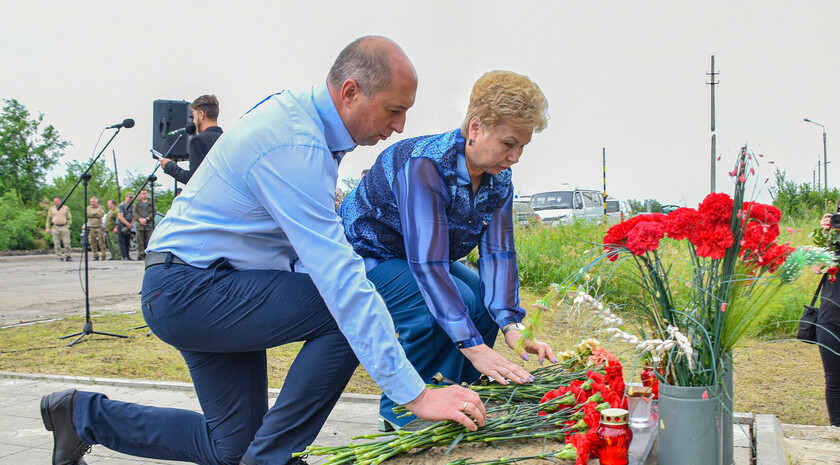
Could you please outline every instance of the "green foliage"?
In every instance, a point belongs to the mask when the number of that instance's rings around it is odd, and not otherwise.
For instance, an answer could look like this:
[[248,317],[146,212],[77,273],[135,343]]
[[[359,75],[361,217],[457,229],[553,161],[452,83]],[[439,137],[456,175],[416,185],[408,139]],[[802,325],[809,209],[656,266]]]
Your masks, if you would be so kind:
[[4,99],[4,105],[0,118],[0,192],[15,190],[25,204],[29,204],[38,200],[39,192],[44,185],[46,173],[63,154],[63,149],[70,144],[62,139],[57,131],[52,125],[48,125],[38,132],[43,123],[43,113],[32,119],[26,107],[14,99],[8,100]]
[[647,213],[648,203],[650,206],[650,213],[662,213],[662,204],[658,201],[654,199],[648,199],[640,201],[633,199],[629,199],[627,202],[631,209],[633,214],[643,213]]
[[816,220],[817,224],[824,213],[836,211],[837,200],[840,196],[840,191],[835,187],[826,192],[817,190],[811,185],[807,183],[798,185],[793,181],[786,179],[786,172],[777,169],[774,177],[777,186],[769,188],[773,201],[773,205],[780,209],[787,218]]
[[168,190],[160,192],[156,189],[155,194],[155,203],[157,212],[164,214],[169,210],[173,201],[174,201],[175,195],[174,191]]
[[44,245],[42,230],[44,219],[40,218],[36,209],[25,208],[22,199],[15,189],[11,189],[4,192],[0,198],[0,222],[3,226],[0,230],[0,250],[22,250],[32,248],[35,243]]
[[348,177],[341,180],[343,187],[340,189],[346,194],[350,192],[358,186],[362,178]]

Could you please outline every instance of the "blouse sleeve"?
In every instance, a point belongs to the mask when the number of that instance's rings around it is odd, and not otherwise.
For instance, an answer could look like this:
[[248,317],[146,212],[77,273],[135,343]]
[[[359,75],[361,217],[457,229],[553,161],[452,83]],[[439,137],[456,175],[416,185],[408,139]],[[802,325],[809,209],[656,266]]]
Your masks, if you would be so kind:
[[399,212],[408,264],[429,309],[436,321],[459,348],[472,347],[483,343],[483,339],[470,318],[469,312],[449,272],[449,238],[445,208],[450,198],[449,191],[432,160],[420,157],[410,159],[396,174],[392,187]]
[[512,208],[513,189],[511,188],[508,196],[499,203],[487,228],[481,239],[479,246],[480,257],[478,261],[482,295],[485,305],[497,324],[502,327],[510,323],[522,322],[526,311],[519,306],[519,289],[518,270],[513,231]]

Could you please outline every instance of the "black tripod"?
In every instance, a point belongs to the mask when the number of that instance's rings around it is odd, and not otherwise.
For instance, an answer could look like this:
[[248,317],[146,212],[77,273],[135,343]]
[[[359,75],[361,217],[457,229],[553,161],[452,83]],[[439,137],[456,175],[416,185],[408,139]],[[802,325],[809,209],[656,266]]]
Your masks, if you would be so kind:
[[[72,346],[79,342],[83,337],[93,334],[122,338],[132,337],[130,336],[94,331],[90,315],[89,292],[88,248],[90,229],[87,225],[87,209],[85,208],[84,222],[85,226],[85,232],[82,237],[82,244],[84,261],[85,279],[84,296],[85,294],[85,323],[82,331],[75,333],[59,337],[59,339],[64,339],[76,337],[68,346]],[[84,174],[79,178],[83,181],[84,189],[84,196],[86,202],[88,197],[87,191],[88,182],[91,178],[90,173],[86,170]],[[91,164],[91,168],[96,161]]]
[[[159,162],[152,172],[147,178],[141,187],[137,191],[131,201],[126,207],[130,209],[134,202],[138,197],[140,192],[148,185],[150,185],[151,195],[151,203],[156,214],[157,213],[155,199],[154,183],[158,178],[154,175],[160,166]],[[168,155],[178,142],[183,136],[183,132],[178,134],[178,138],[172,143],[162,158],[167,158]],[[139,326],[128,328],[129,331],[148,327],[149,326],[145,324]],[[152,218],[152,231],[155,226],[155,214]],[[149,331],[145,336],[150,336],[153,331]],[[137,244],[139,248],[142,244]]]
[[[143,190],[147,184],[150,186],[151,198],[151,203],[156,214],[152,217],[152,230],[154,230],[155,224],[155,217],[157,212],[156,208],[154,184],[158,178],[154,174],[160,165],[158,165],[152,173],[147,178],[143,185],[138,191],[137,195],[139,195],[139,192]],[[148,324],[132,327],[127,329],[129,331],[148,327]],[[150,330],[146,335],[147,337],[151,335],[152,331]],[[138,197],[136,196],[132,199],[132,203]],[[138,247],[142,246],[138,243]]]

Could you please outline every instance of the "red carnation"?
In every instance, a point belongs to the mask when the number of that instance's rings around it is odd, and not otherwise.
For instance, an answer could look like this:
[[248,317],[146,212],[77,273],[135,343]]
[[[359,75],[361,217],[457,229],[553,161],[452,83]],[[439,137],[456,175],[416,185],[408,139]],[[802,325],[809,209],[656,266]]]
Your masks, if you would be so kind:
[[648,251],[652,251],[657,249],[659,245],[659,241],[665,236],[665,228],[661,222],[644,221],[638,223],[628,234],[626,246],[633,255],[641,255]]
[[778,225],[770,225],[762,224],[751,220],[744,228],[741,243],[741,251],[738,253],[747,261],[753,259],[759,255],[761,251],[766,250],[775,240],[779,235]]
[[836,266],[832,266],[826,270],[826,274],[828,275],[828,279],[831,283],[836,281],[836,275],[838,271],[838,267]]
[[776,207],[771,205],[763,204],[756,202],[745,202],[743,205],[743,209],[745,216],[765,224],[778,224],[781,218],[781,211]]
[[592,402],[588,402],[583,405],[584,415],[584,420],[587,425],[591,428],[598,428],[600,421],[600,413],[597,409],[598,404]]
[[591,449],[594,444],[590,444],[590,438],[584,434],[578,433],[566,437],[566,443],[571,444],[575,447],[577,455],[575,465],[586,465],[589,458]]
[[701,217],[698,211],[691,208],[680,208],[667,215],[663,222],[668,237],[677,240],[682,240],[690,237],[694,228],[700,221]]
[[788,255],[794,251],[794,248],[784,245],[771,245],[761,256],[761,265],[767,267],[770,273],[774,273],[786,260]]
[[734,241],[734,236],[728,224],[720,224],[712,226],[706,226],[695,231],[695,236],[690,241],[696,246],[696,253],[698,256],[707,257],[714,259],[719,259],[723,258],[727,249],[733,245]]
[[726,193],[711,193],[702,201],[697,210],[703,217],[704,222],[708,221],[715,224],[729,224],[730,222],[733,206],[733,201]]

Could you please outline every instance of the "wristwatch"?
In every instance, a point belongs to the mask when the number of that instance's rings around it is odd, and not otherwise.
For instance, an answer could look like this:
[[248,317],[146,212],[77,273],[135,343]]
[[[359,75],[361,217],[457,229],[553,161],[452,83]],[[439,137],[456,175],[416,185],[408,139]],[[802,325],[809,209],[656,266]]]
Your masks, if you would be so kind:
[[502,329],[503,335],[506,335],[509,331],[514,329],[521,332],[525,330],[526,328],[524,324],[520,323],[511,323],[507,325],[505,325]]

